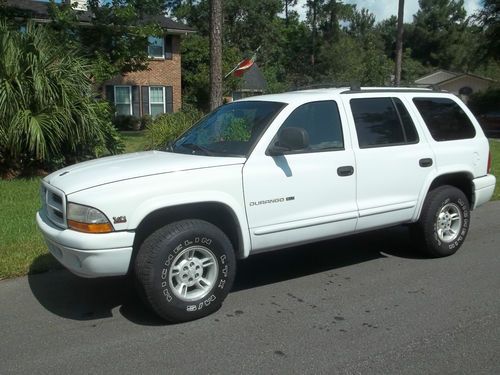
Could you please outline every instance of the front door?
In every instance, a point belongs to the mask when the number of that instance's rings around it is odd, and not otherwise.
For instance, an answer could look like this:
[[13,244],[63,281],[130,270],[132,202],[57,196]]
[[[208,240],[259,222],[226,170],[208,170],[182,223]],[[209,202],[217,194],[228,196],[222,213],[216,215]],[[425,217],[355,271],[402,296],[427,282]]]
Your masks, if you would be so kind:
[[[346,118],[334,100],[309,102],[295,108],[277,131],[275,126],[267,130],[277,133],[287,127],[297,127],[305,129],[309,136],[309,147],[303,150],[278,156],[266,155],[267,144],[257,147],[247,161],[243,170],[243,179],[246,208],[252,242],[252,251],[269,249],[306,242],[312,239],[328,238],[354,231],[357,219],[356,192],[356,171],[355,160],[348,135],[343,127]],[[276,141],[275,137],[271,143]]]

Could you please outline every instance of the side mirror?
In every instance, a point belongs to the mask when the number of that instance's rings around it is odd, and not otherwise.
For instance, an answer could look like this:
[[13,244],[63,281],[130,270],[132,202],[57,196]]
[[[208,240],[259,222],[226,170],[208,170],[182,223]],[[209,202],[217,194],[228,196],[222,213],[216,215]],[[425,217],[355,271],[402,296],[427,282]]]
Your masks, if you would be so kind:
[[302,128],[296,127],[284,128],[280,133],[279,132],[278,141],[268,149],[268,154],[272,156],[282,155],[286,152],[293,151],[297,151],[305,149],[309,146],[309,136],[306,130]]

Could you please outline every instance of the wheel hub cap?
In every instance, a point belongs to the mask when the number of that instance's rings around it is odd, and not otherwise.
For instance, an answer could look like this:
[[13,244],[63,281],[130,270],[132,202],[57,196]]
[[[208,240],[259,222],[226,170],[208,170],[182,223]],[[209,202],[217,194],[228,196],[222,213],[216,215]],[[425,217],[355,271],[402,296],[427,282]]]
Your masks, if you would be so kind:
[[192,246],[183,250],[176,256],[171,264],[169,271],[169,283],[173,293],[180,299],[184,301],[190,301],[199,299],[204,297],[210,292],[218,277],[218,265],[214,254],[207,248],[203,246]]
[[437,220],[437,233],[440,240],[444,242],[451,242],[455,240],[458,236],[460,232],[462,225],[462,214],[460,208],[454,203],[449,203],[442,207],[438,215]]

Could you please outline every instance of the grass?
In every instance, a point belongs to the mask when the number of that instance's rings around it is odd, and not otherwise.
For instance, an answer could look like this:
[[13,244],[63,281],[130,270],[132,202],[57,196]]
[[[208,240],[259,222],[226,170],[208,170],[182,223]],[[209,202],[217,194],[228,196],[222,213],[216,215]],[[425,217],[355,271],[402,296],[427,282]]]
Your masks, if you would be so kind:
[[[39,192],[40,180],[36,179],[0,180],[0,279],[9,278],[34,273],[42,272],[60,267],[59,263],[50,255],[35,222],[35,215],[40,206]],[[133,152],[145,150],[146,142],[145,132],[123,132],[122,134],[127,152]]]
[[497,178],[497,182],[495,190],[493,195],[492,200],[500,200],[500,139],[490,139],[490,150],[492,158],[491,171]]
[[[36,226],[35,219],[35,214],[39,207],[39,189],[40,183],[39,179],[20,179],[11,181],[0,180],[0,279],[40,272],[60,267],[56,260],[47,252],[46,246]],[[146,143],[144,132],[127,132],[124,136],[127,152],[142,151]],[[492,157],[492,172],[500,181],[500,140],[490,140],[490,146]],[[500,185],[498,182],[492,199],[500,201]]]
[[40,204],[39,193],[40,179],[20,179],[11,181],[0,180],[0,231],[0,279],[44,271],[58,266],[56,260],[47,254],[46,246],[36,226],[35,219],[35,214]]
[[148,141],[146,137],[146,131],[121,131],[120,134],[124,142],[125,146],[125,152],[128,153],[144,151],[148,145]]

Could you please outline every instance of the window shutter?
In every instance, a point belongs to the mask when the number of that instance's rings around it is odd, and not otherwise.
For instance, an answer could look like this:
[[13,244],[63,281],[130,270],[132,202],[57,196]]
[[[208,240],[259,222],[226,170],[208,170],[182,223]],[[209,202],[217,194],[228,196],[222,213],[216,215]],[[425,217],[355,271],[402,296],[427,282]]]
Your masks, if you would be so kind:
[[165,102],[166,106],[165,107],[166,109],[166,113],[172,113],[173,111],[173,91],[172,86],[166,86],[165,89]]
[[110,85],[106,85],[105,88],[105,92],[106,100],[110,102],[112,104],[114,104],[114,86]]
[[142,93],[142,111],[143,115],[148,115],[150,114],[149,107],[149,87],[147,86],[143,86],[141,87]]
[[139,86],[132,86],[132,115],[136,117],[140,117],[141,116],[140,109],[140,90]]
[[165,59],[172,59],[172,52],[173,54],[172,47],[172,36],[170,35],[166,35],[165,38],[164,45],[164,49]]

